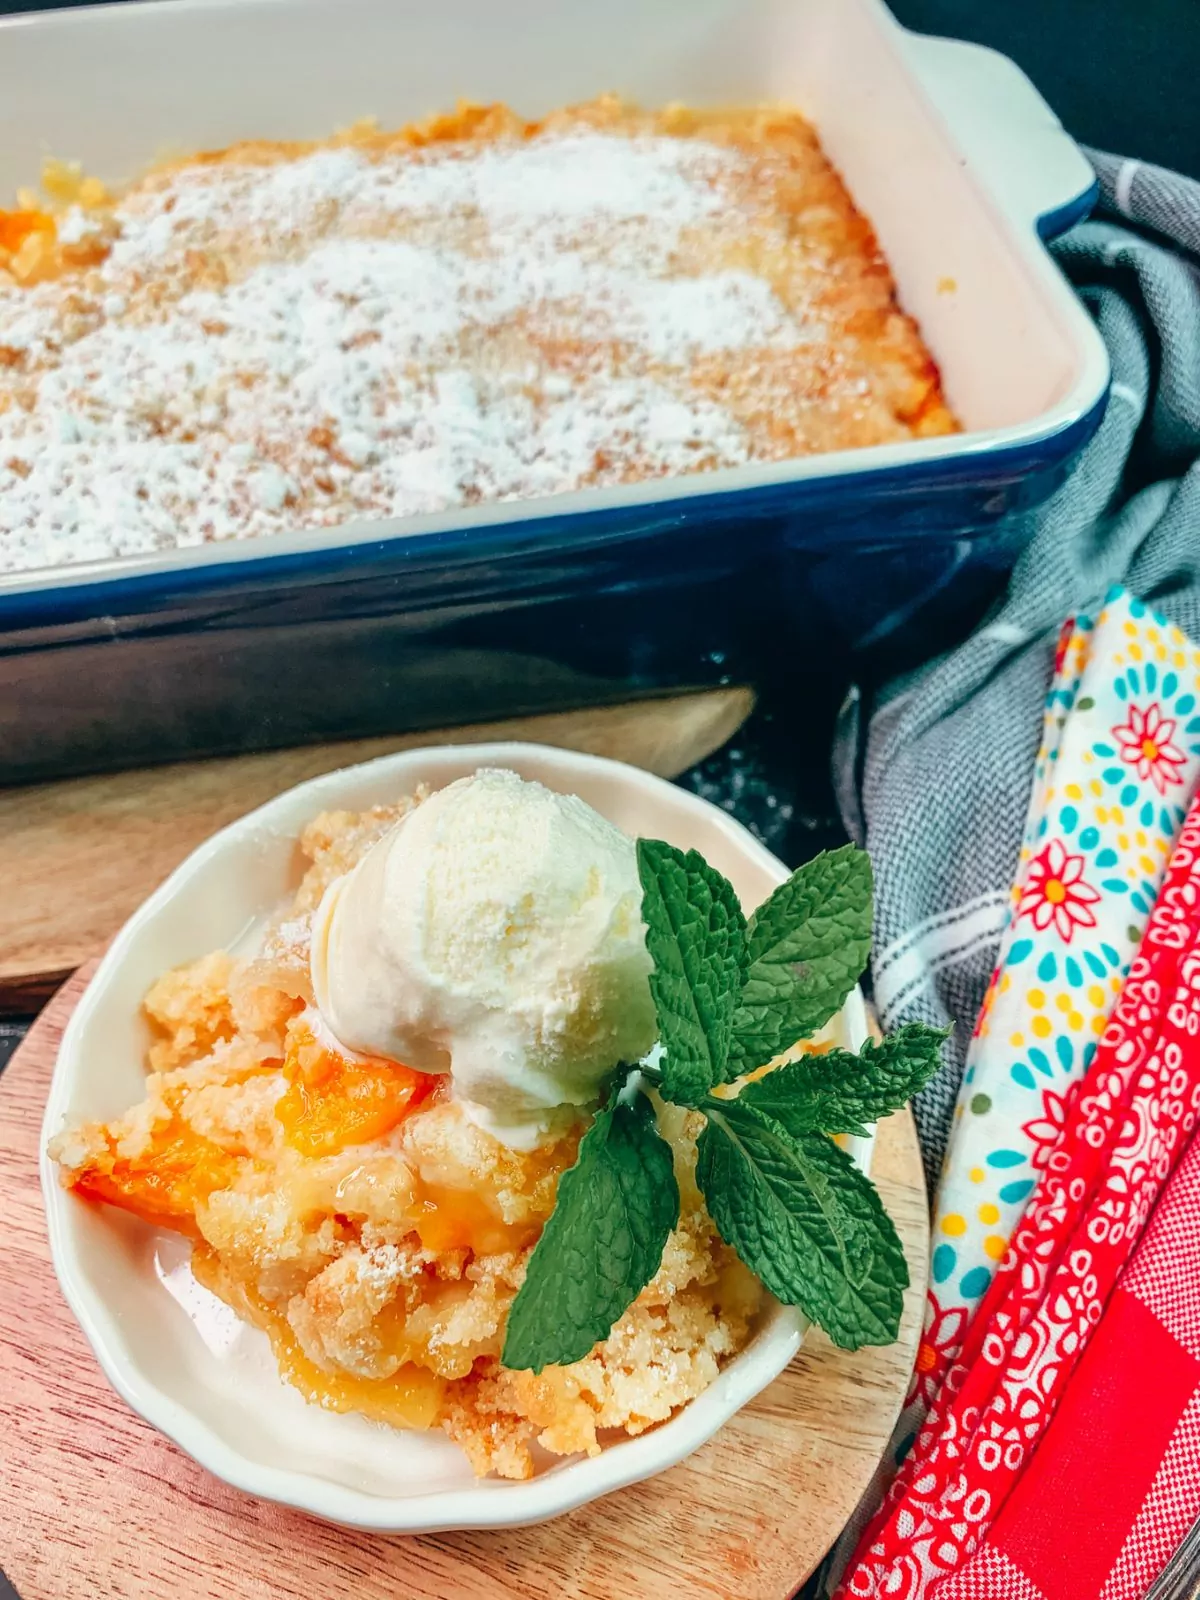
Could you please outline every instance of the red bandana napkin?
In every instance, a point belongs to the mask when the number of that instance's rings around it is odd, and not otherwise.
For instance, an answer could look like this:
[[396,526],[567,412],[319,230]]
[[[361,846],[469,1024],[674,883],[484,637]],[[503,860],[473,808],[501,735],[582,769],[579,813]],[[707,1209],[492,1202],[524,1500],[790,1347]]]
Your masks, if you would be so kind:
[[[1154,1227],[1130,1267],[1125,1266],[1195,1122],[1200,1095],[1200,808],[1197,803],[1188,815],[1129,977],[1087,1075],[1068,1105],[1062,1130],[999,1271],[883,1507],[868,1525],[839,1594],[951,1600],[975,1595],[1020,1600],[1134,1600],[1143,1587],[1117,1586],[1115,1563],[1144,1518],[1151,1485],[1137,1477],[1157,1465],[1178,1429],[1193,1452],[1191,1480],[1171,1479],[1172,1507],[1187,1523],[1200,1508],[1200,1465],[1194,1432],[1180,1416],[1191,1401],[1200,1428],[1200,1364],[1200,1161],[1196,1162],[1192,1232]],[[1107,1540],[1093,1547],[1097,1583],[1083,1576],[1078,1549],[1062,1551],[1061,1581],[1050,1581],[1022,1556],[1024,1533],[1042,1517],[1051,1546],[1062,1546],[1061,1522],[1074,1505],[1089,1529],[1104,1500]],[[1147,1451],[1114,1445],[1122,1492],[1097,1477],[1095,1432],[1113,1428],[1122,1405],[1138,1423],[1134,1435]],[[1138,1549],[1125,1564],[1139,1575],[1161,1543],[1137,1536]],[[1098,1411],[1082,1371],[1068,1383],[1084,1358],[1100,1370],[1092,1380],[1106,1385]],[[1158,1372],[1148,1369],[1163,1341],[1178,1351]],[[1125,1349],[1141,1322],[1154,1323],[1143,1349]],[[1077,1482],[1054,1473],[1053,1461],[1076,1463]],[[1044,1502],[1030,1502],[1030,1482],[1041,1482]],[[1155,1299],[1133,1289],[1134,1282],[1154,1287]]]
[[1062,1398],[1055,1420],[983,1542],[965,1567],[931,1591],[937,1600],[1141,1600],[1200,1512],[1200,1143],[1191,1143]]

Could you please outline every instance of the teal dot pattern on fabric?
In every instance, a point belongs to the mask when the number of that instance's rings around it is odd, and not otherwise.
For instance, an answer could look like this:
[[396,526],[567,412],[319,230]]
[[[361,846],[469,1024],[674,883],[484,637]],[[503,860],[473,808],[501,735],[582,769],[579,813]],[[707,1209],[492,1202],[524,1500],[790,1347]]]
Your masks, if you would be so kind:
[[[1009,1073],[1014,1082],[1026,1089],[1038,1089],[1042,1080],[1052,1080],[1062,1072],[1073,1074],[1076,1062],[1076,1052],[1070,1036],[1063,1034],[1054,1041],[1054,1060],[1043,1050],[1036,1046],[1027,1048],[1024,1059],[1015,1060],[1010,1066]],[[1092,1040],[1083,1046],[1080,1057],[1083,1066],[1088,1065],[1095,1053],[1096,1041]],[[995,1152],[996,1159],[989,1158],[989,1164],[1001,1167],[1014,1152]]]
[[959,1282],[959,1288],[965,1299],[971,1300],[982,1296],[990,1285],[992,1274],[990,1269],[979,1264],[965,1272]]
[[1035,1186],[1034,1179],[1016,1181],[1002,1186],[999,1192],[1001,1200],[1008,1204],[1014,1204],[1024,1199],[1031,1193]]
[[952,1274],[956,1266],[957,1256],[953,1246],[947,1243],[940,1243],[933,1252],[931,1263],[931,1270],[934,1281],[939,1284],[944,1283]]

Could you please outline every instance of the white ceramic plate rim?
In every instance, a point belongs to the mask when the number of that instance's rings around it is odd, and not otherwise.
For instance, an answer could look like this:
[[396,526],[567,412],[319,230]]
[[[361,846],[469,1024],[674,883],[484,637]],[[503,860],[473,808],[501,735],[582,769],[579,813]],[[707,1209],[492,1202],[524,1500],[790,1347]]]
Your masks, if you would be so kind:
[[[583,772],[603,774],[653,794],[668,790],[672,805],[701,815],[749,858],[782,882],[788,869],[736,821],[706,801],[648,773],[608,759],[524,742],[429,747],[401,752],[318,777],[289,790],[213,835],[193,852],[127,922],[103,958],[65,1028],[49,1092],[41,1135],[40,1172],[53,1264],[66,1299],[112,1387],[137,1412],[216,1476],[244,1491],[344,1525],[381,1532],[429,1532],[521,1526],[545,1520],[663,1471],[691,1454],[784,1370],[801,1345],[807,1323],[796,1309],[778,1306],[768,1313],[763,1327],[706,1391],[657,1428],[606,1447],[597,1458],[574,1458],[541,1476],[520,1483],[481,1481],[477,1486],[406,1497],[374,1495],[309,1474],[253,1463],[225,1442],[196,1414],[147,1377],[124,1347],[115,1315],[77,1271],[76,1250],[66,1226],[67,1208],[76,1202],[61,1186],[45,1145],[62,1124],[70,1089],[81,1066],[78,1052],[92,1015],[139,934],[235,840],[261,830],[278,831],[277,820],[287,817],[286,832],[294,832],[296,811],[312,815],[335,800],[350,780],[371,772],[415,785],[424,761],[512,767],[533,760],[567,784]],[[857,988],[847,1002],[842,1015],[852,1044],[858,1049],[867,1037],[865,1004]],[[854,1158],[869,1172],[874,1135],[852,1142]]]

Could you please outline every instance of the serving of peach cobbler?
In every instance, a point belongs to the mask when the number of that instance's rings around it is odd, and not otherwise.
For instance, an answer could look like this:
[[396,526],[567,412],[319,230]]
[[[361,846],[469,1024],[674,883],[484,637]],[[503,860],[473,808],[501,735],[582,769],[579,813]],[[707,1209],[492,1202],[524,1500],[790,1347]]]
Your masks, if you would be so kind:
[[[65,1183],[80,1196],[122,1207],[152,1223],[191,1236],[195,1277],[269,1335],[281,1374],[311,1402],[405,1428],[441,1428],[463,1448],[476,1472],[523,1479],[534,1470],[533,1443],[557,1455],[596,1451],[601,1430],[644,1431],[700,1392],[747,1339],[762,1288],[717,1234],[694,1183],[696,1115],[664,1106],[661,1126],[672,1147],[682,1206],[653,1279],[587,1358],[537,1374],[500,1365],[506,1317],[553,1203],[560,1174],[575,1161],[588,1108],[550,1103],[595,1095],[583,1074],[652,1043],[639,919],[619,925],[630,904],[632,844],[575,800],[579,815],[558,816],[569,802],[504,774],[484,774],[468,783],[449,831],[455,860],[439,855],[439,838],[411,833],[423,809],[434,822],[461,786],[362,813],[323,813],[299,840],[305,868],[297,893],[249,959],[216,952],[161,977],[144,998],[150,1033],[146,1098],[124,1116],[67,1130],[51,1143]],[[320,908],[351,909],[377,948],[385,932],[356,866],[395,862],[405,837],[425,894],[439,897],[444,919],[425,907],[421,973],[408,981],[422,993],[425,1068],[442,1049],[454,1056],[454,1071],[425,1071],[337,1043],[315,1002],[311,944],[334,937],[320,922]],[[361,968],[349,977],[332,958],[317,976],[336,996],[335,1019],[357,1042],[374,998],[403,988]],[[491,819],[508,804],[530,851],[505,877],[466,806],[475,792]],[[553,932],[558,954],[493,919],[519,920],[533,897],[545,913],[558,895],[565,909]],[[446,945],[457,934],[467,938],[477,1006],[452,982],[461,952]],[[564,1037],[579,1074],[545,1082]],[[519,1065],[510,1020],[492,1007],[499,994],[519,1017],[524,1047]],[[497,1053],[503,1082],[471,1054],[477,1045]],[[619,994],[626,1013],[614,1024],[599,1011]],[[551,1003],[529,1014],[538,985]],[[471,872],[470,884],[453,881],[455,862]],[[573,840],[579,872],[558,847]],[[556,882],[537,875],[552,859]],[[465,911],[477,926],[452,926]]]
[[311,1402],[394,1426],[445,1430],[481,1476],[530,1477],[538,1455],[597,1454],[605,1432],[640,1434],[701,1393],[747,1342],[767,1289],[851,1349],[895,1339],[908,1275],[901,1243],[874,1187],[839,1141],[904,1103],[936,1070],[941,1034],[914,1024],[856,1055],[834,1047],[830,1032],[869,951],[873,885],[867,856],[850,845],[806,862],[747,917],[730,882],[695,851],[628,835],[585,802],[504,770],[487,769],[363,813],[323,812],[301,834],[299,888],[242,955],[218,950],[162,976],[144,997],[149,1073],[144,1101],[113,1121],[65,1128],[49,1144],[66,1188],[192,1238],[194,1278],[270,1338],[280,1374]]

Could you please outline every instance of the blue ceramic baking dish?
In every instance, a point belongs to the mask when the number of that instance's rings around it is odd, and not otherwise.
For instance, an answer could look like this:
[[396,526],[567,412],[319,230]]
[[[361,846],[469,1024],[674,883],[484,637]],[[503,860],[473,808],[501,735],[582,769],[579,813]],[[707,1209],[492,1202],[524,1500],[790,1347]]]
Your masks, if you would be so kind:
[[612,88],[647,104],[792,102],[808,114],[887,253],[905,308],[918,319],[964,431],[954,436],[432,516],[354,525],[0,577],[0,778],[10,781],[195,755],[426,727],[759,678],[804,649],[830,660],[865,646],[926,649],[1015,556],[1016,514],[1050,495],[1099,421],[1107,393],[1108,361],[1094,326],[1045,251],[1044,240],[1086,214],[1095,194],[1091,169],[1024,76],[1008,60],[976,47],[906,34],[877,0],[619,0],[597,7],[574,0],[339,0],[159,0],[10,18],[0,22],[0,194],[30,180],[47,148],[119,181],[163,148],[215,147],[242,137],[316,137],[367,113],[394,125],[465,98],[504,99],[530,115]]

